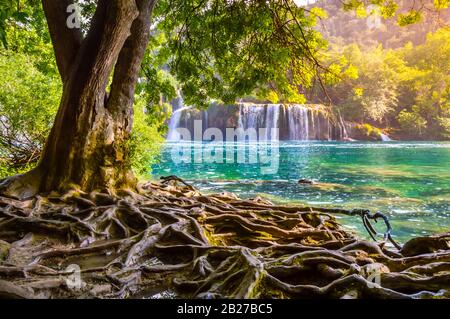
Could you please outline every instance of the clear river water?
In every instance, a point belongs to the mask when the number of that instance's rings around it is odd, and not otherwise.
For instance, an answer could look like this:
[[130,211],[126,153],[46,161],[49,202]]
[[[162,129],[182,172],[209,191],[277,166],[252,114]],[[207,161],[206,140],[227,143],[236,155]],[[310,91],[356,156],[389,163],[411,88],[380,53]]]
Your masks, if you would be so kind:
[[[314,142],[281,141],[269,151],[260,143],[209,144],[205,142],[190,143],[176,142],[166,142],[159,163],[152,166],[152,173],[155,178],[167,175],[176,175],[191,183],[205,193],[232,192],[243,198],[262,196],[275,202],[326,207],[365,208],[387,214],[391,220],[394,238],[403,242],[414,236],[450,231],[450,142]],[[358,217],[336,216],[344,226],[364,237],[367,236]],[[314,184],[298,184],[299,179],[312,180]],[[384,228],[380,220],[378,230],[382,232]],[[237,154],[244,154],[239,163]],[[215,162],[204,154],[211,154]],[[224,160],[228,154],[230,161]]]

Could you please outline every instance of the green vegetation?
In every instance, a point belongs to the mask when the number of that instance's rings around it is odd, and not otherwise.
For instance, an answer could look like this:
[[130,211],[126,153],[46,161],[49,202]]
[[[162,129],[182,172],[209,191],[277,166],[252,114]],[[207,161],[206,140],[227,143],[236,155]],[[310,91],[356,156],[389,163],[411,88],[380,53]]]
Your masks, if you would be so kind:
[[[154,297],[195,298],[446,298],[450,296],[448,264],[441,262],[450,260],[449,234],[413,238],[402,246],[395,238],[387,214],[380,213],[375,191],[400,200],[394,185],[399,185],[405,154],[390,166],[371,166],[377,158],[388,163],[385,144],[378,152],[366,147],[338,147],[345,160],[341,166],[335,153],[323,147],[279,147],[288,157],[271,151],[271,158],[284,165],[286,177],[278,180],[272,170],[267,185],[261,178],[251,186],[258,196],[242,200],[232,193],[204,194],[175,175],[163,177],[159,183],[138,183],[137,175],[145,177],[150,163],[155,159],[170,109],[168,102],[180,91],[188,105],[205,107],[213,100],[233,104],[237,98],[252,95],[273,101],[304,102],[310,89],[313,101],[327,85],[336,109],[361,122],[360,129],[368,136],[381,135],[373,123],[415,132],[423,137],[448,136],[448,32],[440,31],[428,36],[428,41],[393,50],[356,44],[334,44],[329,52],[317,22],[327,16],[326,9],[301,7],[292,0],[136,0],[0,0],[1,83],[1,174],[25,173],[0,179],[0,296],[11,298],[150,298]],[[448,8],[449,0],[424,0],[407,8],[401,0],[341,0],[345,9],[367,18],[369,5],[378,5],[383,18],[395,19],[400,26],[422,21],[424,11]],[[317,207],[277,205],[259,196],[257,185],[277,187],[277,196],[290,189],[303,200],[312,198],[317,206],[335,203],[352,201],[353,189],[363,186],[369,194],[360,197],[365,206],[372,198],[377,210]],[[411,194],[411,182],[419,196],[429,195],[436,210],[446,186],[441,174],[435,182],[424,177],[421,167],[416,165],[417,176],[405,176],[405,193]],[[359,219],[374,242],[366,241],[340,226],[335,214]],[[309,175],[328,181],[319,171],[328,165],[340,168],[331,173],[336,183],[304,182]],[[75,3],[82,5],[80,26],[71,26],[66,22]],[[178,166],[210,178],[209,172],[184,164]],[[426,170],[439,174],[428,166],[430,158],[439,154],[424,150]],[[371,221],[384,220],[384,235],[375,229]],[[331,201],[321,201],[317,192],[331,191]],[[414,219],[429,211],[417,209],[418,199],[414,199]],[[381,282],[369,290],[374,269]],[[325,119],[330,137],[333,132],[331,117]],[[237,176],[243,176],[245,167],[239,160]],[[251,178],[259,177],[255,165],[251,163]],[[312,173],[302,176],[299,167],[310,169]],[[63,277],[76,277],[76,287]],[[413,164],[419,164],[419,152],[415,152]],[[239,192],[243,192],[246,182],[241,178]],[[383,175],[378,188],[376,176]],[[357,173],[356,163],[365,173]],[[391,186],[386,176],[394,176]],[[315,155],[317,150],[328,162]]]
[[133,171],[139,178],[149,178],[149,169],[151,164],[155,162],[160,151],[160,147],[164,141],[160,131],[160,121],[151,116],[146,113],[146,100],[142,98],[137,98],[135,103],[134,112],[134,121],[131,140],[130,138],[130,147]]
[[[24,7],[24,11],[12,13],[15,18],[15,23],[3,21],[0,23],[6,32],[0,33],[3,46],[0,51],[0,178],[27,171],[36,164],[39,159],[43,146],[50,130],[59,105],[62,89],[54,58],[53,50],[45,23],[43,13],[30,7]],[[2,3],[1,17],[6,15],[5,10],[15,10],[17,7],[8,7]],[[23,22],[31,21],[27,28],[23,27]]]
[[167,48],[161,51],[168,60],[170,70],[181,84],[182,92],[187,104],[203,107],[209,105],[211,100],[233,103],[236,99],[252,94],[262,98],[273,100],[275,93],[280,101],[305,101],[298,87],[311,85],[316,74],[323,73],[318,64],[317,56],[326,46],[326,42],[314,28],[323,14],[322,10],[312,10],[311,13],[289,1],[231,1],[213,0],[206,7],[202,1],[160,1],[155,14],[163,18],[157,29],[166,35]]
[[42,73],[30,60],[30,56],[22,53],[0,55],[0,98],[0,177],[22,172],[35,164],[39,158],[42,147],[52,125],[59,101],[61,92],[61,86],[58,79],[49,74]]
[[[328,13],[328,17],[318,27],[330,43],[328,52],[325,58],[333,75],[326,77],[328,96],[324,95],[318,85],[308,94],[309,99],[318,102],[329,102],[328,97],[346,120],[369,124],[387,130],[398,139],[412,139],[445,140],[449,138],[450,111],[449,107],[450,29],[444,25],[450,18],[449,1],[422,1],[422,11],[416,2],[412,4],[407,1],[346,1],[346,5],[342,8],[342,2],[337,0],[320,0],[315,4]],[[379,24],[374,25],[375,18]]]
[[[439,1],[429,0],[418,1],[402,0],[392,1],[368,0],[364,1],[358,0],[317,0],[314,5],[326,11],[328,18],[322,20],[318,25],[320,32],[329,40],[342,46],[356,43],[365,47],[375,46],[382,44],[383,48],[393,49],[402,47],[409,42],[418,45],[424,43],[427,33],[434,32],[440,27],[447,25],[450,18],[450,11],[448,7],[450,1],[446,0]],[[343,6],[343,2],[348,5]]]
[[[136,90],[134,130],[130,141],[132,164],[137,175],[146,176],[149,164],[157,157],[158,145],[167,129],[165,123],[171,114],[170,101],[181,91],[187,103],[203,107],[213,100],[231,103],[237,98],[245,97],[277,103],[281,102],[302,103],[328,101],[316,77],[319,73],[326,84],[328,96],[346,120],[364,123],[361,127],[370,137],[376,126],[390,131],[396,138],[419,139],[448,139],[450,135],[449,69],[450,65],[450,33],[449,28],[435,29],[441,20],[449,17],[448,0],[426,4],[441,11],[421,10],[406,5],[404,1],[347,1],[321,0],[306,9],[275,1],[264,4],[226,3],[214,0],[209,8],[201,8],[197,2],[176,2],[160,1],[154,13],[160,23],[153,25],[152,34],[143,61]],[[0,177],[23,172],[36,165],[57,111],[62,90],[46,20],[39,1],[16,1],[1,0],[0,19],[0,88]],[[83,1],[82,6],[82,30],[86,33],[95,9],[95,1]],[[378,29],[367,29],[367,20],[373,12],[368,9],[371,4],[379,5],[382,24]],[[297,25],[281,24],[292,17]],[[421,19],[420,25],[412,24]]]
[[[62,89],[60,81],[56,73],[41,71],[31,55],[12,51],[0,50],[0,114],[0,178],[24,172],[35,166],[39,159],[43,146],[52,126],[59,104]],[[134,171],[139,177],[148,178],[150,164],[153,163],[159,153],[159,147],[163,141],[162,134],[164,130],[164,120],[170,113],[161,109],[159,114],[157,108],[152,108],[152,113],[147,112],[148,99],[145,85],[139,88],[141,92],[136,100],[134,110],[135,115],[130,148]]]
[[[38,5],[39,1],[31,1],[29,7],[22,1],[18,3],[22,11],[17,12],[17,4],[7,7],[13,3],[6,0],[1,2],[0,19],[12,14],[13,18],[0,21],[0,39],[3,46],[0,47],[0,178],[26,172],[37,164],[46,140],[54,121],[60,102],[62,87],[44,15]],[[155,61],[151,61],[151,53],[162,41],[156,36],[150,44],[146,56],[147,62],[142,69],[142,79],[136,90],[135,113],[134,124],[130,146],[133,169],[138,177],[148,177],[150,165],[157,157],[165,128],[164,122],[170,115],[170,105],[159,103],[160,93],[171,98],[175,96],[173,80],[164,70],[157,70],[159,76],[151,76],[150,65],[159,66]],[[84,10],[90,10],[88,5]]]
[[448,72],[450,65],[450,29],[442,29],[428,35],[425,43],[414,47],[410,42],[400,49],[383,49],[381,45],[374,47],[362,47],[356,44],[341,47],[337,45],[333,45],[328,59],[334,61],[338,58],[346,71],[342,81],[331,82],[328,87],[330,97],[345,119],[362,123],[369,123],[376,126],[395,129],[398,136],[410,139],[445,139],[449,137],[450,107],[450,80]]

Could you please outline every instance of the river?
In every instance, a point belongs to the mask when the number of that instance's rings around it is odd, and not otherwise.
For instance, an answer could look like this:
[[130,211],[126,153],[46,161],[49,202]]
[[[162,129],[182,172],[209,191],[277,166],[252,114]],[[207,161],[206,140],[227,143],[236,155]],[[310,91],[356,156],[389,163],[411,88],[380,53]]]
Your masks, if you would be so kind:
[[[414,236],[450,231],[450,142],[315,142],[282,141],[267,149],[264,143],[211,145],[205,142],[192,143],[168,142],[164,147],[159,163],[152,167],[152,174],[156,177],[163,175],[176,175],[186,180],[204,192],[233,192],[244,198],[263,196],[277,203],[287,203],[328,207],[367,208],[373,211],[379,211],[388,215],[394,228],[393,237],[400,241],[405,241]],[[345,227],[365,236],[362,224],[358,218],[337,216]],[[256,160],[251,161],[252,151],[259,152],[267,152],[264,158],[256,156]],[[311,180],[314,184],[298,184],[299,179]],[[234,160],[226,162],[227,151],[232,153]],[[238,153],[245,154],[245,161],[238,162]],[[204,154],[212,154],[216,162],[207,158]],[[379,231],[383,230],[381,221]],[[221,156],[224,163],[220,163]],[[270,170],[264,169],[270,166]]]

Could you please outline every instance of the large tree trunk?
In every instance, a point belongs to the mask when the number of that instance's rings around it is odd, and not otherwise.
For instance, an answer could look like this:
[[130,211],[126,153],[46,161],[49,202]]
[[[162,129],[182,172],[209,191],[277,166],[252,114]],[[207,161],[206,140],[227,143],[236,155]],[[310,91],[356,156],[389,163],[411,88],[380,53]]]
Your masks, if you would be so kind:
[[[99,0],[87,37],[83,40],[80,30],[68,28],[66,24],[66,9],[72,0],[43,0],[43,6],[47,19],[58,66],[63,82],[63,93],[60,106],[53,126],[38,166],[29,173],[15,177],[3,183],[3,193],[12,197],[23,198],[32,196],[39,192],[62,191],[75,188],[86,191],[97,190],[112,192],[116,189],[136,186],[136,181],[131,169],[127,145],[132,126],[132,110],[135,86],[146,47],[148,43],[151,13],[156,0]],[[114,75],[109,94],[106,89],[114,69]]]

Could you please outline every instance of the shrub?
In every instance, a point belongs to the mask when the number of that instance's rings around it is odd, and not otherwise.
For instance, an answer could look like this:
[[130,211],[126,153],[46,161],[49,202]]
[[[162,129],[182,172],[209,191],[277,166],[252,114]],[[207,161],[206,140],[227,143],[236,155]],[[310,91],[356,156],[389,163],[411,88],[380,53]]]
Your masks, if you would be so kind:
[[61,92],[61,81],[53,76],[42,74],[30,60],[29,56],[18,53],[10,54],[9,52],[5,55],[0,55],[0,173],[0,178],[27,170],[37,162],[46,138],[52,125],[59,104]]

